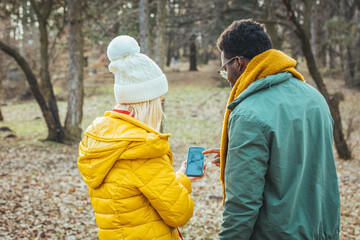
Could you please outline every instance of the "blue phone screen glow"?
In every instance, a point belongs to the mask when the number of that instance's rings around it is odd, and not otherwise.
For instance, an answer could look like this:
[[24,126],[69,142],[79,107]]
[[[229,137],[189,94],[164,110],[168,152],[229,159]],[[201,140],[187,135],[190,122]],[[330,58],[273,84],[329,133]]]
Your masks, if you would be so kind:
[[206,149],[202,147],[190,147],[188,151],[187,165],[186,168],[186,175],[191,176],[201,176],[203,175],[204,161],[204,155],[201,153]]

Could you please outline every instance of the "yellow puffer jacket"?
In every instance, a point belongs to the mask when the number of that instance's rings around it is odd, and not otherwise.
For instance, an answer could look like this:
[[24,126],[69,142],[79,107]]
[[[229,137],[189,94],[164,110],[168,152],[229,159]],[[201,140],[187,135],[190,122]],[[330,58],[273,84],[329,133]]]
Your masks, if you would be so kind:
[[193,201],[190,195],[191,191],[191,183],[187,176],[180,172],[175,173],[172,167],[172,155],[168,141],[169,135],[161,134],[130,116],[112,111],[105,113],[104,117],[99,117],[95,119],[85,132],[85,136],[80,143],[79,151],[78,166],[84,181],[89,187],[89,192],[98,227],[99,240],[140,239],[144,240],[149,239],[180,239],[176,227],[186,225],[193,213]]

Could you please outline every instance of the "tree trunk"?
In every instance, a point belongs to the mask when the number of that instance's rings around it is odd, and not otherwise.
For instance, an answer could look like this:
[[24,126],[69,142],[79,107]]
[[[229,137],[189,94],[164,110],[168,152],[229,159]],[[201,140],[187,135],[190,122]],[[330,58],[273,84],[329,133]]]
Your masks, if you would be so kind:
[[314,21],[313,26],[313,32],[315,36],[313,37],[312,35],[312,37],[314,41],[313,43],[315,47],[315,51],[313,51],[315,57],[319,68],[325,68],[326,66],[326,51],[328,47],[328,40],[329,38],[327,33],[324,29],[323,23],[325,22],[332,17],[327,5],[329,5],[324,2],[319,2],[318,4],[314,4],[313,10],[313,17],[312,17]]
[[267,32],[269,35],[271,39],[272,43],[274,49],[281,49],[281,41],[280,41],[278,36],[276,27],[276,23],[273,22],[274,18],[274,9],[272,6],[271,0],[266,0],[265,2],[267,19],[266,28]]
[[169,67],[171,63],[172,55],[173,55],[172,52],[170,38],[167,44],[167,53],[166,62],[166,66]]
[[[3,121],[4,119],[2,115],[1,109],[1,105],[3,97],[3,88],[2,84],[3,76],[3,72],[0,72],[0,121]],[[3,69],[2,67],[1,69]]]
[[45,99],[41,92],[35,76],[32,71],[25,59],[14,49],[11,48],[5,44],[0,40],[0,47],[5,53],[14,58],[23,71],[25,75],[33,95],[40,107],[46,123],[48,128],[48,135],[47,139],[54,141],[61,142],[59,137],[58,130],[58,126],[50,109],[47,104]]
[[4,71],[4,66],[3,68],[2,64],[6,64],[6,62],[4,62],[3,54],[1,54],[0,57],[2,61],[1,63],[0,61],[0,121],[3,121],[4,120],[2,114],[1,110],[1,106],[3,98],[3,89],[2,82],[4,78],[4,75],[6,75]]
[[167,48],[167,52],[166,65],[168,68],[171,64],[172,57],[174,57],[174,48],[173,35],[172,31],[170,31],[168,37]]
[[318,52],[317,45],[317,33],[316,29],[317,27],[317,16],[316,5],[314,4],[312,4],[311,8],[311,12],[310,29],[310,36],[311,44],[310,42],[312,53],[315,56],[317,56]]
[[113,26],[112,29],[112,33],[115,35],[113,36],[117,36],[119,34],[120,22],[116,22]]
[[157,0],[157,14],[156,19],[157,25],[156,23],[157,28],[156,35],[154,54],[155,61],[163,71],[164,68],[165,50],[165,36],[166,16],[166,11],[165,13],[166,7],[165,9],[167,0]]
[[189,53],[190,69],[188,70],[193,71],[197,71],[197,61],[196,57],[197,53],[196,46],[196,36],[194,35],[193,34],[190,38],[190,43],[189,47],[190,55]]
[[68,140],[74,140],[76,141],[80,139],[82,130],[80,126],[82,119],[82,111],[84,91],[83,86],[83,76],[84,58],[83,49],[84,45],[82,27],[82,8],[83,0],[68,0],[68,12],[69,46],[69,68],[68,91],[68,100],[67,113],[65,123],[65,138]]
[[[1,105],[5,99],[4,96],[3,80],[7,79],[8,75],[9,65],[9,60],[6,54],[0,54],[0,102],[0,121],[4,121],[4,118],[1,111]],[[0,31],[2,32],[3,38],[6,44],[9,44],[10,40],[10,31],[7,27],[11,26],[10,18],[4,18],[0,26]]]
[[201,63],[207,65],[209,60],[209,53],[207,47],[207,46],[206,44],[203,48],[203,52],[201,56]]
[[[311,47],[309,36],[310,27],[309,22],[310,19],[308,15],[304,19],[304,25],[301,25],[296,16],[293,10],[290,0],[283,0],[283,2],[287,8],[290,21],[294,24],[296,28],[295,32],[299,39],[301,43],[302,50],[305,56],[308,69],[320,92],[328,102],[331,114],[334,120],[334,132],[333,130],[335,146],[337,150],[339,157],[343,159],[351,159],[351,152],[349,149],[343,134],[340,112],[339,111],[339,101],[342,99],[341,94],[337,93],[333,95],[329,94],[318,69],[315,60]],[[305,4],[305,12],[311,12],[312,0],[308,0]]]
[[30,0],[31,5],[37,17],[39,31],[40,33],[40,71],[41,87],[41,91],[46,102],[48,108],[52,115],[52,119],[54,120],[54,125],[49,130],[47,140],[59,142],[63,142],[64,138],[64,130],[62,126],[60,121],[56,99],[54,95],[49,72],[48,42],[47,21],[50,15],[52,10],[53,0],[46,1],[44,4],[37,4],[34,0]]
[[60,121],[56,99],[53,90],[49,72],[48,69],[48,57],[47,52],[48,42],[45,38],[45,34],[47,40],[47,32],[45,29],[45,33],[43,32],[40,33],[42,39],[40,48],[41,52],[40,57],[40,62],[41,66],[40,69],[41,87],[41,91],[44,95],[44,97],[49,107],[55,121],[56,127],[56,132],[52,131],[49,134],[47,140],[54,140],[58,142],[63,142],[64,135],[64,131]]
[[209,47],[209,41],[210,35],[209,37],[206,33],[202,35],[201,42],[202,51],[201,58],[201,63],[205,65],[207,65],[209,61],[209,54],[210,56]]
[[139,21],[140,41],[141,53],[148,55],[148,40],[149,34],[148,21],[148,17],[147,10],[148,0],[140,0],[139,3]]
[[[354,79],[355,77],[355,83],[358,89],[359,87],[360,89],[360,54],[355,54],[355,74]],[[360,34],[357,41],[357,42],[355,46],[354,52],[357,53],[359,53],[360,51]]]
[[326,57],[327,49],[327,44],[322,44],[320,47],[320,51],[319,49],[317,58],[321,68],[325,68],[327,65]]
[[334,69],[335,68],[335,64],[336,60],[335,62],[336,55],[334,50],[332,46],[329,46],[328,50],[329,60],[329,65],[330,69]]
[[346,86],[351,87],[352,87],[353,83],[353,72],[351,68],[352,55],[351,54],[349,51],[349,46],[348,46],[341,48],[342,50],[342,59],[344,75],[345,82]]
[[[165,49],[165,40],[166,12],[166,0],[157,0],[157,10],[156,23],[157,21],[156,28],[157,26],[156,33],[156,37],[154,47],[155,45],[154,54],[154,59],[155,61],[162,70],[164,69]],[[164,121],[162,120],[160,128],[160,132],[163,132],[164,126]],[[165,112],[165,98],[162,104],[163,111]]]
[[345,49],[346,53],[344,64],[346,64],[347,76],[345,79],[345,82],[347,86],[352,88],[360,86],[360,80],[358,79],[357,79],[359,74],[357,72],[358,69],[357,64],[358,64],[357,61],[358,56],[355,55],[359,55],[358,52],[354,51],[356,49],[356,45],[354,50],[349,44]]

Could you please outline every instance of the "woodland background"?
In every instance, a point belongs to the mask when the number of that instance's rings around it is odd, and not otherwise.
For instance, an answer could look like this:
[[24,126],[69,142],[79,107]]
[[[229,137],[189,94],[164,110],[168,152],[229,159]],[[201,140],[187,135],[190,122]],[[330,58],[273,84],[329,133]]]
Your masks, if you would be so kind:
[[[109,62],[106,56],[106,47],[110,40],[119,35],[126,34],[139,40],[142,52],[154,59],[163,69],[169,80],[170,88],[165,101],[166,120],[162,131],[171,133],[171,147],[174,154],[174,168],[177,169],[186,156],[187,146],[219,147],[222,119],[230,87],[216,72],[221,65],[220,55],[216,47],[216,41],[220,33],[234,20],[252,18],[264,24],[275,48],[283,51],[298,61],[297,69],[305,76],[306,80],[323,94],[329,105],[335,122],[334,135],[334,151],[337,165],[342,204],[341,221],[341,239],[360,239],[360,60],[360,0],[231,0],[143,0],[135,1],[115,0],[111,1],[51,0],[0,0],[0,136],[0,239],[96,239],[96,223],[87,193],[87,187],[83,182],[76,166],[77,144],[86,128],[96,116],[100,116],[114,106],[113,79],[107,68]],[[208,163],[207,177],[194,183],[195,213],[189,223],[180,229],[186,239],[217,239],[222,217],[221,196],[221,185],[218,179],[218,168]]]

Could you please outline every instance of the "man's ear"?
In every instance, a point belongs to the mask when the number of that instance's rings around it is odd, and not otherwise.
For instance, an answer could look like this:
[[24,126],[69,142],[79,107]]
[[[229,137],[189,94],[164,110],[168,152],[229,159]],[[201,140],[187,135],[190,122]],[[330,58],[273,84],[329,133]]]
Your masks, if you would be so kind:
[[239,71],[243,71],[245,69],[246,65],[244,67],[244,60],[243,62],[244,59],[239,58],[235,59],[237,60],[237,68]]
[[241,71],[245,71],[246,68],[249,62],[249,60],[245,58],[241,58],[243,59],[239,59],[239,66],[240,64],[239,69]]

